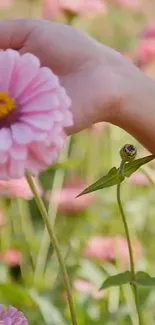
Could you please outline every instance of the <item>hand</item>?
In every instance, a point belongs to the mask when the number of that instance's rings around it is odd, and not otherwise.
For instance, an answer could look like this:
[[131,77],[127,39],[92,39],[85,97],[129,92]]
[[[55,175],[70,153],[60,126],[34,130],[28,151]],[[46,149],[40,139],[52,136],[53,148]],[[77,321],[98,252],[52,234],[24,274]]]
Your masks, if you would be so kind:
[[123,56],[111,49],[100,44],[91,38],[79,31],[71,27],[62,24],[52,23],[42,20],[16,19],[18,20],[8,20],[0,22],[0,48],[11,48],[21,51],[19,53],[30,52],[36,55],[40,59],[41,65],[50,67],[55,74],[59,76],[61,84],[66,88],[68,94],[72,100],[72,108],[74,120],[74,126],[70,132],[74,133],[88,127],[92,124],[104,120],[110,120],[115,114],[115,108],[122,103],[121,82],[123,85],[123,80],[121,79],[122,67],[124,64],[129,65],[128,61],[124,60]]
[[72,27],[61,24],[48,22],[43,20],[19,19],[15,20],[0,21],[0,48],[4,49],[8,48],[12,48],[20,51],[20,53],[30,52],[39,57],[42,65],[51,68],[55,74],[59,76],[61,84],[65,87],[68,94],[72,100],[72,109],[74,121],[74,126],[70,129],[66,131],[69,133],[74,133],[84,129],[97,122],[103,121],[107,121],[119,126],[127,131],[136,138],[151,151],[155,154],[155,82],[146,76],[128,60],[120,54],[112,49],[100,44],[86,35]]

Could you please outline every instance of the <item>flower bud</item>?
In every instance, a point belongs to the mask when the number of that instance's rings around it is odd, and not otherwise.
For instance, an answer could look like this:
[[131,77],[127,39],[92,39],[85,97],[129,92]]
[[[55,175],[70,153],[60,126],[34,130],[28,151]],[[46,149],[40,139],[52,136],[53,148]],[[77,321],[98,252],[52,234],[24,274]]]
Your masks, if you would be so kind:
[[121,148],[120,153],[120,155],[122,159],[126,161],[130,161],[134,160],[137,154],[137,150],[135,146],[131,144],[126,144]]

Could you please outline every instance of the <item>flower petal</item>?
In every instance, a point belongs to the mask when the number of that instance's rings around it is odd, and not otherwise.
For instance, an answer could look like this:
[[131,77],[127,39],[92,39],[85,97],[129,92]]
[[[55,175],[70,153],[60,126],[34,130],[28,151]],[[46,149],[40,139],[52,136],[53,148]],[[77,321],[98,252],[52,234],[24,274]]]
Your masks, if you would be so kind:
[[11,150],[10,154],[12,158],[16,160],[16,159],[19,160],[17,159],[22,160],[26,160],[27,156],[27,148],[24,146],[20,146],[14,145]]
[[1,91],[5,91],[9,90],[10,83],[12,78],[12,74],[14,69],[15,64],[18,60],[20,57],[19,53],[16,51],[9,49],[8,50],[0,52],[0,89]]
[[23,123],[15,123],[11,126],[12,136],[13,138],[16,143],[21,144],[28,144],[32,141],[34,140],[34,135],[32,130],[31,127]]
[[73,126],[73,117],[71,112],[67,110],[64,115],[63,124],[64,128],[65,127]]
[[5,180],[4,181],[9,180],[8,169],[8,163],[6,164],[0,164],[0,180],[3,180],[1,181]]
[[23,176],[25,172],[25,165],[23,159],[22,161],[18,160],[11,159],[9,167],[9,174],[10,178],[17,179],[23,177]]
[[55,145],[51,145],[51,147],[48,147],[44,146],[44,147],[38,143],[34,145],[31,145],[31,151],[33,154],[37,159],[37,160],[42,162],[48,165],[54,162],[58,156],[58,150],[56,146]]
[[13,89],[12,91],[15,98],[18,98],[26,88],[30,86],[30,82],[35,78],[37,73],[40,66],[40,62],[39,61],[34,55],[27,53],[22,56],[21,56],[20,60],[18,64],[19,65],[17,71],[16,77],[14,83]]
[[8,128],[3,128],[1,129],[0,130],[0,151],[6,151],[11,148],[12,143],[12,139],[10,129]]
[[39,171],[40,173],[41,171],[46,169],[46,164],[36,159],[36,158],[32,152],[31,153],[30,151],[29,156],[27,160],[26,169],[30,172],[31,172],[33,176],[34,176],[38,175]]
[[20,120],[29,124],[42,130],[50,130],[48,129],[52,128],[53,122],[53,118],[51,116],[43,114],[39,114],[33,115],[34,114],[27,116],[22,116],[20,119]]
[[0,152],[0,164],[3,164],[7,162],[8,158],[8,154],[5,152]]
[[58,108],[60,105],[59,99],[58,98],[55,94],[51,93],[45,93],[43,94],[39,94],[32,99],[32,100],[25,104],[24,105],[22,101],[19,101],[19,104],[23,106],[21,110],[22,114],[24,111],[25,113],[30,112],[42,112],[47,111]]
[[42,94],[46,92],[50,92],[50,93],[54,90],[59,86],[59,81],[58,77],[54,75],[50,69],[46,67],[42,67],[38,72],[36,77],[34,80],[33,84],[31,84],[31,89],[29,89],[25,90],[23,94],[20,96],[19,100],[22,105],[28,102],[42,93]]

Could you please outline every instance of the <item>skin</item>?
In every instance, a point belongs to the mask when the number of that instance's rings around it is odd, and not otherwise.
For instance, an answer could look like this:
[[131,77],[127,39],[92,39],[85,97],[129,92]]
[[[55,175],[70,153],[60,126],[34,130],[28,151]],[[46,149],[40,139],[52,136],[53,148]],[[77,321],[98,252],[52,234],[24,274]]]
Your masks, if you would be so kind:
[[39,57],[42,66],[47,66],[52,69],[54,73],[58,75],[61,83],[65,88],[72,101],[72,110],[74,121],[74,126],[67,130],[68,134],[76,133],[84,129],[97,122],[106,121],[114,124],[124,129],[136,138],[149,150],[155,154],[155,82],[144,74],[129,61],[116,51],[101,44],[79,31],[70,26],[56,23],[52,23],[44,20],[23,19],[0,21],[0,48],[5,49],[10,48],[21,51],[20,53],[30,52]]

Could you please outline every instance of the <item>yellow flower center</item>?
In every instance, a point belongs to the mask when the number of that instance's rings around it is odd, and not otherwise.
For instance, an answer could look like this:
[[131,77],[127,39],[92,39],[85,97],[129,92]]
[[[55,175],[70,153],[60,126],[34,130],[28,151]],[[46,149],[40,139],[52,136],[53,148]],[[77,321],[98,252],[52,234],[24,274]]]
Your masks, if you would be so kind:
[[15,109],[15,99],[11,98],[8,94],[7,92],[0,92],[0,118],[2,118],[6,116]]

